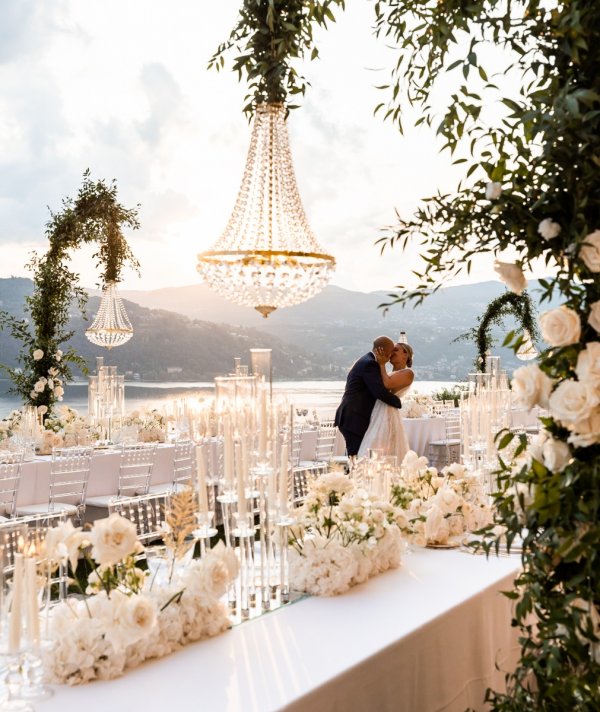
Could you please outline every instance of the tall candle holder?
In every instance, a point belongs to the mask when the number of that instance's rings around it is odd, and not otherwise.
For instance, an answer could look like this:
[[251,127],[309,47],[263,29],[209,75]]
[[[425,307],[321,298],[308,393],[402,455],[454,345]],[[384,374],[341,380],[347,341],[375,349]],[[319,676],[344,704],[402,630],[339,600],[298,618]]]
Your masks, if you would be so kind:
[[89,376],[88,391],[88,418],[90,425],[100,427],[106,440],[110,442],[113,436],[115,428],[120,427],[121,421],[125,414],[125,389],[124,376],[118,376],[116,366],[104,366],[104,357],[96,357],[96,376]]

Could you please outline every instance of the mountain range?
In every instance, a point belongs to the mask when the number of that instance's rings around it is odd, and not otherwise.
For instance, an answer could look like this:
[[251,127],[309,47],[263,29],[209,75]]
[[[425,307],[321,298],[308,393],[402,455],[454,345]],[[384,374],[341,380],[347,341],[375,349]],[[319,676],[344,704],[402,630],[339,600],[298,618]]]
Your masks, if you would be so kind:
[[[87,324],[73,308],[72,327],[76,332],[71,343],[91,365],[96,354],[108,356],[106,361],[117,366],[121,373],[135,374],[145,380],[209,380],[230,370],[235,356],[240,356],[243,363],[249,363],[249,349],[253,347],[272,348],[274,377],[281,379],[341,379],[356,358],[368,350],[374,337],[384,333],[396,338],[403,329],[415,351],[415,368],[421,380],[462,380],[472,368],[476,349],[472,342],[452,343],[456,337],[472,328],[491,300],[503,293],[504,287],[497,281],[441,289],[417,308],[392,306],[385,315],[378,305],[391,300],[386,292],[365,293],[329,286],[308,302],[273,313],[267,320],[254,310],[228,303],[202,284],[145,291],[124,290],[121,294],[134,328],[134,337],[126,344],[108,353],[88,342],[84,335]],[[0,279],[0,308],[17,315],[23,315],[24,298],[32,291],[32,281],[22,278]],[[6,331],[0,333],[0,363],[14,365],[18,349]],[[502,357],[504,366],[511,370],[519,364],[510,350],[495,348],[494,352]],[[91,289],[87,312],[93,316],[98,308],[98,292]],[[529,287],[534,297],[536,284],[532,282]],[[506,331],[514,325],[507,319]]]

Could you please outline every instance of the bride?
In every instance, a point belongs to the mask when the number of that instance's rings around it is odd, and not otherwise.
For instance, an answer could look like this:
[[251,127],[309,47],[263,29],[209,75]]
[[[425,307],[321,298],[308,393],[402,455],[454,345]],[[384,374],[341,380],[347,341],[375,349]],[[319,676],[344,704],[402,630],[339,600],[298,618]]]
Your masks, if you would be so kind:
[[[377,400],[372,412],[369,426],[361,443],[358,453],[358,457],[367,457],[371,449],[381,450],[384,456],[396,456],[399,465],[410,448],[403,426],[401,411],[388,405],[381,400]],[[380,368],[384,386],[401,398],[407,393],[414,379],[414,373],[411,369],[413,358],[413,349],[408,344],[398,343],[395,348],[389,360],[393,367],[392,373],[388,374],[385,367],[386,359],[379,349],[374,353]]]

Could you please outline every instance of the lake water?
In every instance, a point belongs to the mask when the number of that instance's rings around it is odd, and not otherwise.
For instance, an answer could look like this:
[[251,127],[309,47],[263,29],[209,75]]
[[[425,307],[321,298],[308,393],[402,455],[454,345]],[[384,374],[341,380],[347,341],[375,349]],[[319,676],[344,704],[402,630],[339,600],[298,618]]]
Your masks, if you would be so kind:
[[[307,408],[311,411],[316,409],[320,417],[332,416],[340,401],[345,385],[345,381],[282,381],[273,383],[273,394],[286,396],[295,407]],[[175,382],[152,383],[148,382],[127,382],[126,387],[126,407],[127,411],[143,408],[161,408],[161,403],[182,397],[211,398],[214,394],[214,384],[210,382],[179,383]],[[87,382],[69,384],[65,391],[64,404],[76,409],[82,415],[87,413]],[[6,417],[13,409],[22,407],[20,399],[7,393],[10,383],[6,380],[0,379],[0,418]],[[429,381],[416,381],[412,391],[424,394],[433,392],[445,387],[452,387],[455,382]]]

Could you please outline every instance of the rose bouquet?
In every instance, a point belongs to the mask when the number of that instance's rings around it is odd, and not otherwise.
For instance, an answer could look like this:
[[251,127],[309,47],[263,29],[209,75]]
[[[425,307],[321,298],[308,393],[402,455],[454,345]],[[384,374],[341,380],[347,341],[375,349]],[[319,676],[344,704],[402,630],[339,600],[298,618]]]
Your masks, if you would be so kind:
[[381,572],[399,566],[403,544],[401,529],[407,525],[403,513],[388,502],[376,500],[342,473],[334,472],[323,475],[313,483],[303,505],[296,513],[296,524],[291,529],[289,564],[291,588],[317,595],[337,595]]
[[165,442],[168,423],[168,417],[162,414],[156,409],[151,410],[133,411],[123,420],[123,427],[136,426],[138,429],[138,440],[141,442]]

